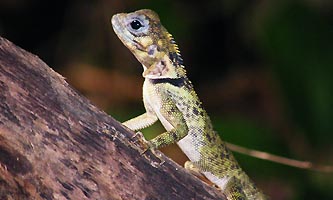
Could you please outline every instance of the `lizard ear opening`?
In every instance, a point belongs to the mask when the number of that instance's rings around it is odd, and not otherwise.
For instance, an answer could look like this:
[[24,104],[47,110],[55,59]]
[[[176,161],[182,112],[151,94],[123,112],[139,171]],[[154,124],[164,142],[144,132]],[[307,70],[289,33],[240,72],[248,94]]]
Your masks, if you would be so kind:
[[158,79],[169,78],[174,79],[183,77],[185,75],[185,71],[182,66],[174,66],[169,57],[165,55],[160,61],[156,62],[152,65],[147,68],[143,73],[143,77],[153,79]]

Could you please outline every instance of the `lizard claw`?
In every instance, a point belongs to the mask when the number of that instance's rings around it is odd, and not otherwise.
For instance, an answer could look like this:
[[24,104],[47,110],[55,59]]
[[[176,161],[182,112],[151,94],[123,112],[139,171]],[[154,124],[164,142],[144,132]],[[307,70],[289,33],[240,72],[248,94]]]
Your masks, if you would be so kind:
[[143,133],[139,131],[137,132],[130,138],[133,139],[137,137],[139,137],[139,139],[144,139]]
[[149,148],[146,148],[140,152],[140,154],[141,156],[146,153]]
[[133,139],[135,143],[139,143],[143,145],[148,146],[147,144],[148,142],[144,137],[143,133],[141,132],[137,132],[130,138]]
[[[148,150],[151,150],[154,155],[160,160],[160,163],[158,165],[162,166],[165,162],[165,161],[162,157],[161,153],[157,153],[155,150],[155,148],[151,142],[146,140],[142,132],[138,131],[132,136],[132,140],[133,139],[137,138],[136,142],[140,143],[143,147],[144,145],[144,151],[143,149],[140,153],[141,156],[145,154]],[[156,163],[153,164],[156,166]]]
[[144,148],[145,149],[141,151],[140,154],[141,155],[142,155],[147,152],[148,149],[152,149],[151,148],[150,142],[145,139],[143,133],[139,131],[135,133],[132,137],[132,139],[137,139],[134,142],[141,144]]
[[158,158],[160,162],[157,164],[160,166],[164,164],[165,162],[165,161],[162,157],[162,156],[161,152],[156,152],[154,148],[150,148],[150,149],[154,155]]

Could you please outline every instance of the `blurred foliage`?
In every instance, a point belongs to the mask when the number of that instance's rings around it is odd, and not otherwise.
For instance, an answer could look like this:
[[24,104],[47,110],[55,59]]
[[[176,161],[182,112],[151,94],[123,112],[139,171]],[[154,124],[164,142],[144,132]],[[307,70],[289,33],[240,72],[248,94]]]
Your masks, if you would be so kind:
[[298,125],[299,124],[312,142],[317,147],[323,145],[323,142],[330,145],[330,135],[333,131],[333,125],[331,119],[333,119],[333,90],[332,92],[333,81],[331,77],[333,73],[333,40],[332,36],[333,32],[333,23],[332,19],[321,15],[317,11],[303,5],[293,4],[280,11],[266,20],[263,26],[263,30],[261,43],[266,51],[266,55],[274,61],[273,66],[276,75],[280,81],[290,107],[290,111]]
[[[65,76],[70,83],[98,106],[108,112],[121,122],[144,112],[141,99],[142,71],[141,66],[113,33],[110,23],[111,16],[116,13],[131,11],[142,8],[150,8],[158,13],[164,25],[174,36],[181,50],[189,76],[211,117],[216,129],[226,141],[252,148],[298,159],[310,160],[316,163],[333,164],[333,122],[333,76],[333,2],[329,0],[254,1],[226,0],[210,0],[205,2],[184,0],[152,0],[136,1],[132,0],[118,1],[105,0],[55,1],[31,0],[0,0],[0,35],[8,39],[25,49],[38,55],[48,64]],[[294,168],[235,154],[242,166],[266,193],[273,199],[333,199],[333,173],[314,172]],[[186,158],[174,147],[162,149],[181,165]],[[159,123],[143,132],[150,138],[164,131]]]

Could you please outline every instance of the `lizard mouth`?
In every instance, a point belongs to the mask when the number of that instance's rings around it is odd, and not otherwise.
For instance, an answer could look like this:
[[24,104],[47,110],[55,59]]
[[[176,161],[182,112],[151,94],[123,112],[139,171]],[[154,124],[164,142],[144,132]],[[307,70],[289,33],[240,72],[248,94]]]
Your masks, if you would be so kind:
[[134,37],[128,32],[125,26],[124,28],[124,24],[121,17],[122,13],[119,14],[115,15],[114,15],[111,20],[111,22],[113,29],[118,37],[119,37],[124,44],[131,43],[133,41]]
[[111,22],[113,29],[118,37],[129,49],[133,49],[134,46],[137,50],[144,51],[145,51],[145,49],[142,44],[139,43],[135,38],[127,29],[126,24],[123,19],[124,19],[124,16],[121,15],[126,15],[123,13],[122,13],[114,15],[111,19]]

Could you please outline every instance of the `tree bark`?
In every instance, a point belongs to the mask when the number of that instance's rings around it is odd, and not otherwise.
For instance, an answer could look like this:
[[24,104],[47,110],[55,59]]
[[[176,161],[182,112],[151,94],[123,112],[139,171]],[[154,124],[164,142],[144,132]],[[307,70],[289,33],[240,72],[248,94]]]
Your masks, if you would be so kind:
[[29,53],[17,47],[7,40],[0,37],[0,199],[127,199],[224,199],[223,194],[194,177],[181,167],[163,155],[164,164],[160,165],[160,160],[150,150],[141,155],[142,145],[132,138],[133,132],[125,128],[117,121],[94,106],[74,89],[70,87],[63,77],[55,72],[36,56]]

